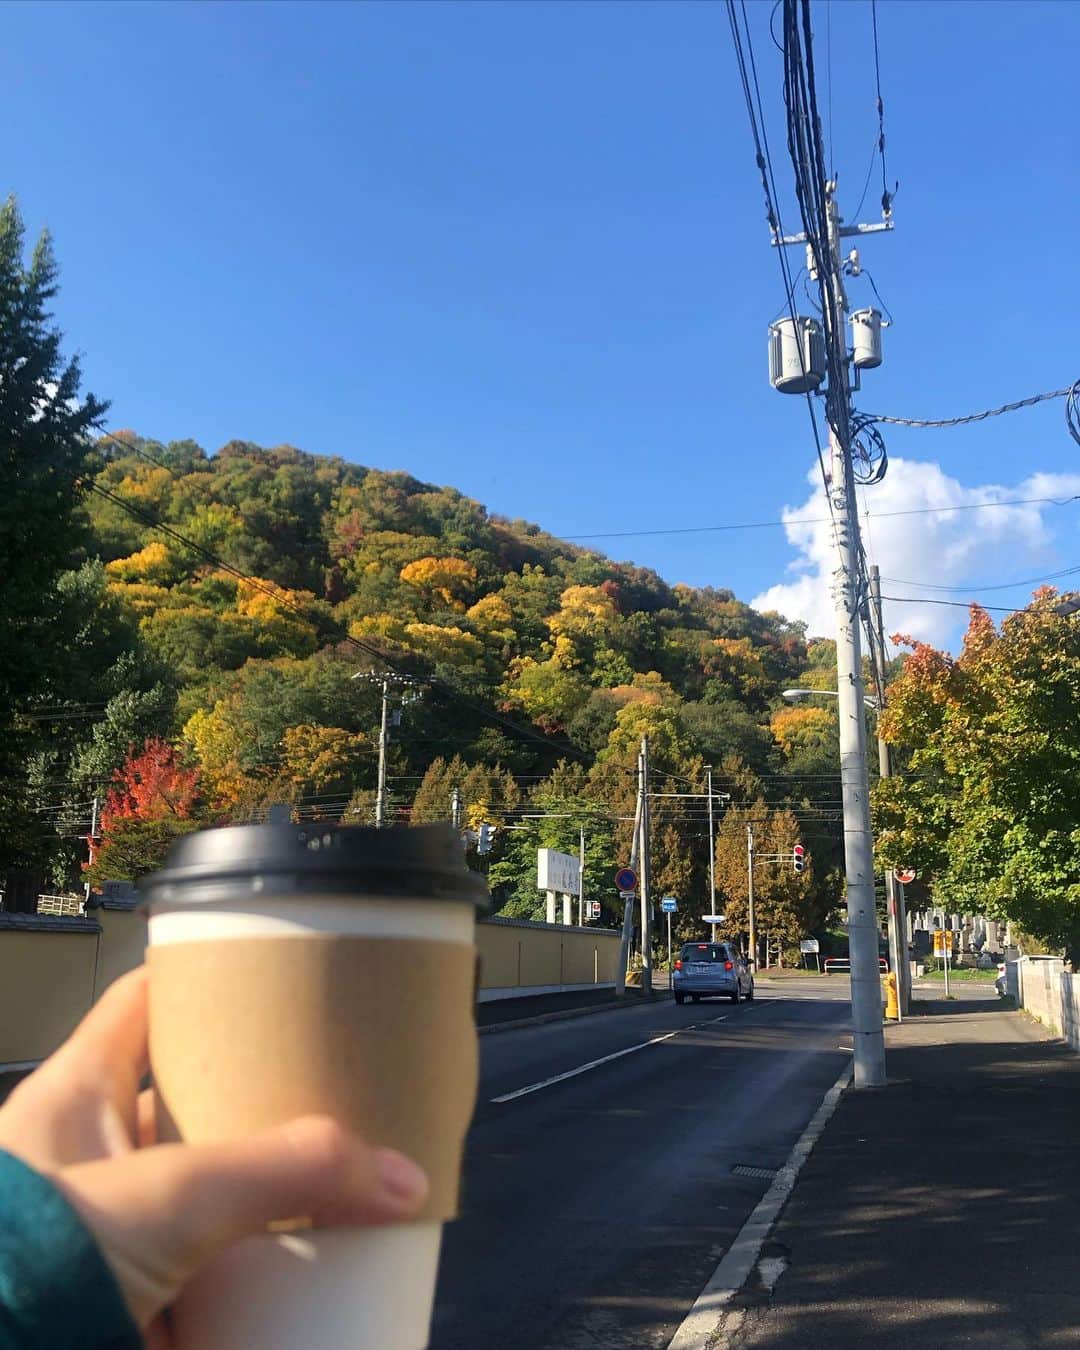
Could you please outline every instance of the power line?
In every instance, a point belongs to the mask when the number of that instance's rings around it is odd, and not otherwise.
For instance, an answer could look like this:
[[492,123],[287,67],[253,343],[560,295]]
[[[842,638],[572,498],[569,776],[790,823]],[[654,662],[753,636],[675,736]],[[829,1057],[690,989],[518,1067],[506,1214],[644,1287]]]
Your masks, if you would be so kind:
[[[561,536],[569,542],[589,539],[681,535],[775,528],[785,528],[789,526],[831,523],[831,517],[793,517],[795,518],[690,527],[676,527],[642,530],[607,531],[585,534]],[[1035,504],[1065,506],[1080,500],[1079,493],[1064,498],[1036,497],[959,504],[947,506],[915,508],[887,511],[866,511],[860,514],[863,519],[879,519],[987,509]],[[890,420],[874,416],[875,421]]]
[[1080,573],[1080,564],[1053,573],[1006,583],[974,585],[944,585],[891,577],[881,577],[884,581],[907,586],[921,586],[932,591],[957,592],[979,592],[998,591],[1049,582]]
[[877,422],[913,427],[936,428],[944,428],[973,423],[1015,411],[1047,401],[1068,396],[1077,385],[1073,384],[1065,388],[1041,393],[972,414],[940,419],[918,419],[878,414],[868,414]]
[[893,197],[896,189],[890,194],[887,183],[884,119],[884,108],[881,90],[880,59],[876,0],[871,0],[871,8],[873,39],[876,95],[876,104],[878,119],[878,147],[881,158],[882,188],[881,204],[883,216],[887,218],[891,215]]
[[[785,249],[777,243],[784,233],[780,214],[779,199],[768,141],[767,130],[745,0],[740,0],[742,31],[741,35],[734,0],[727,0],[729,23],[755,148],[755,155],[766,199],[767,217],[775,244],[792,323],[797,326],[798,317],[793,284]],[[817,420],[811,395],[807,391],[805,398],[820,469],[825,477],[825,462]],[[747,71],[747,57],[753,86],[753,99]],[[800,362],[803,358],[803,349],[800,343]]]
[[969,609],[973,604],[984,610],[1011,614],[1025,612],[1028,607],[1005,607],[990,605],[984,605],[977,601],[956,601],[920,596],[899,597],[883,595],[881,599],[902,604],[929,604],[941,606],[957,607]]

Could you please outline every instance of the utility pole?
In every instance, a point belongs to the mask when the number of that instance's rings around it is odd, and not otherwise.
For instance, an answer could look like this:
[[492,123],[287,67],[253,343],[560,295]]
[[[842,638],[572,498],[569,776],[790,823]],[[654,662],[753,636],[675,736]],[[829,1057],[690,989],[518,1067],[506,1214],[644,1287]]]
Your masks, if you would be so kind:
[[[709,766],[705,769],[708,798],[709,861],[709,892],[708,913],[713,916],[716,912],[715,863],[715,835],[713,809],[713,768]],[[711,940],[716,942],[716,926],[714,922],[711,926]]]
[[752,968],[756,969],[758,962],[753,871],[754,865],[754,839],[752,823],[748,822],[746,827],[747,833],[748,902],[748,940],[750,959]]
[[[892,868],[886,868],[885,879],[892,969],[896,977],[899,1014],[899,1021],[910,1012],[910,964],[908,957],[906,908],[903,887],[897,882]],[[884,708],[885,672],[885,653],[879,567],[873,564],[869,570],[869,593],[872,631],[875,639],[872,645],[878,695],[878,730],[877,741],[880,778],[885,779],[891,776],[891,751],[880,730],[880,717]]]
[[585,922],[584,913],[585,836],[585,826],[581,823],[580,828],[579,867],[578,926],[583,927]]
[[[834,362],[840,389],[832,390],[830,402],[838,427],[829,428],[830,466],[829,496],[837,558],[833,589],[836,621],[839,724],[854,1055],[854,1079],[856,1088],[885,1085],[885,1065],[874,880],[873,847],[869,807],[865,709],[860,647],[858,587],[859,529],[850,444],[850,394],[847,359]],[[833,182],[826,184],[829,256],[820,265],[831,268],[834,309],[831,320],[833,334],[839,334],[846,355],[846,304],[840,248],[840,220]]]
[[652,993],[651,919],[650,915],[649,878],[651,859],[649,832],[649,804],[648,791],[649,769],[649,753],[648,736],[643,734],[639,764],[639,789],[641,796],[639,861],[640,914],[642,953],[642,991],[647,996]]
[[[633,924],[634,899],[631,893],[624,903],[624,910],[619,958],[616,973],[616,998],[622,998],[625,994],[625,985],[627,969],[629,963]],[[641,814],[643,807],[641,756],[639,751],[638,762],[638,788],[631,842],[630,866],[633,870],[637,864],[640,839]]]
[[463,816],[461,794],[459,786],[455,786],[452,790],[451,797],[451,821],[454,828],[457,832],[461,830]]
[[[829,468],[827,487],[836,554],[833,591],[836,626],[840,750],[854,1054],[854,1081],[856,1088],[884,1086],[885,1066],[867,762],[865,710],[859,631],[860,603],[858,580],[861,551],[852,459],[850,364],[853,359],[847,348],[847,300],[843,281],[845,261],[840,252],[840,239],[892,230],[890,213],[878,224],[842,226],[834,180],[823,183],[827,232],[826,256],[818,257],[820,247],[804,233],[773,237],[775,246],[808,245],[808,269],[828,273],[830,285],[821,287],[827,332],[826,347],[832,346],[828,380]],[[879,351],[874,359],[856,360],[857,367],[880,364]],[[859,270],[857,252],[846,260],[854,275]],[[798,357],[805,378],[808,367],[804,355]],[[802,385],[790,392],[804,392],[817,383]]]
[[390,685],[388,677],[383,677],[381,687],[381,718],[378,751],[378,772],[375,817],[375,824],[378,829],[384,828],[386,823],[387,791],[386,763],[389,737],[389,693]]
[[391,688],[396,685],[411,686],[420,682],[417,678],[393,672],[379,673],[372,671],[358,671],[351,678],[379,685],[381,692],[381,710],[378,755],[377,786],[375,808],[375,828],[384,828],[388,823],[387,759],[389,746],[391,721],[395,727],[400,724],[401,713],[396,710],[391,718],[389,703]]
[[[92,801],[92,816],[89,834],[87,838],[89,864],[93,864],[95,857],[96,841],[98,824],[99,798],[95,795]],[[86,882],[84,888],[84,907],[89,903],[91,896],[91,884]]]

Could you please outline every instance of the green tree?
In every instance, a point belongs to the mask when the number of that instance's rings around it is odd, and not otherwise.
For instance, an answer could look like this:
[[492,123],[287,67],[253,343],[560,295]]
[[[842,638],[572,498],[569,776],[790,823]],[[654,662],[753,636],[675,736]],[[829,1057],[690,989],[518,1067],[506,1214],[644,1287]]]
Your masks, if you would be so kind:
[[956,911],[985,913],[1012,921],[1030,934],[1080,960],[1080,795],[1080,625],[1053,612],[1057,596],[1049,589],[1038,592],[1028,609],[1006,618],[998,630],[984,610],[974,605],[961,654],[955,659],[922,643],[907,642],[913,649],[891,689],[882,727],[887,739],[908,754],[908,771],[879,784],[874,795],[882,861],[916,866],[930,877],[934,902]]
[[33,738],[18,716],[33,701],[53,661],[61,658],[65,638],[57,623],[57,580],[82,540],[76,509],[84,488],[88,434],[108,408],[91,394],[80,395],[81,376],[78,361],[62,356],[62,334],[52,323],[50,305],[57,293],[58,270],[48,233],[42,233],[26,262],[24,226],[14,198],[0,206],[0,542],[0,612],[4,617],[4,659],[0,666],[0,861],[23,864],[37,860],[39,829],[28,828],[23,765]]

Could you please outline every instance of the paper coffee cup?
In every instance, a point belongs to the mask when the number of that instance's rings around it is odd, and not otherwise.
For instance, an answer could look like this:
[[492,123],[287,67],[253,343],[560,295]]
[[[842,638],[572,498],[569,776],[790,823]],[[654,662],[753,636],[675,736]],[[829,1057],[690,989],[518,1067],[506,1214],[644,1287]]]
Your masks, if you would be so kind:
[[425,1167],[432,1187],[419,1222],[375,1229],[315,1229],[303,1226],[238,1242],[188,1284],[173,1312],[174,1337],[180,1350],[421,1350],[428,1342],[442,1223],[456,1215],[462,1151],[478,1085],[474,1015],[476,909],[487,902],[483,880],[466,869],[456,832],[444,825],[397,830],[259,825],[207,831],[177,841],[163,871],[141,883],[149,906],[150,1042],[160,1138],[202,1142],[247,1136],[259,1129],[310,1112],[331,1114],[376,1144],[395,1146]]

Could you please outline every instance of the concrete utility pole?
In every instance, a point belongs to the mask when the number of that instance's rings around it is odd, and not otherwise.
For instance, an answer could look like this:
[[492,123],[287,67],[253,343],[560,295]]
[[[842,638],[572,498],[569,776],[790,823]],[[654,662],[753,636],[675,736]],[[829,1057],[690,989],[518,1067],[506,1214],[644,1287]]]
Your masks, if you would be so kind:
[[[715,834],[713,808],[713,768],[709,766],[705,769],[708,798],[709,863],[709,889],[708,912],[711,915],[716,913],[715,861]],[[711,926],[711,938],[715,943],[717,926],[714,922]]]
[[[859,630],[860,601],[858,581],[861,552],[852,460],[851,405],[847,343],[847,299],[843,285],[844,263],[840,249],[840,239],[892,230],[889,217],[877,224],[841,226],[835,181],[824,182],[828,256],[816,259],[813,245],[808,252],[808,265],[828,271],[831,291],[830,312],[826,317],[834,346],[839,345],[829,372],[830,454],[828,490],[837,560],[833,587],[837,632],[838,702],[854,1053],[854,1083],[857,1088],[882,1086],[885,1082],[885,1065],[867,763],[865,713]],[[773,237],[776,246],[810,244],[806,233]]]
[[639,879],[642,958],[642,989],[644,994],[651,994],[652,988],[651,919],[650,914],[649,877],[651,858],[649,831],[650,821],[648,789],[649,773],[649,751],[648,736],[643,734],[639,763],[639,789],[641,797],[639,858]]
[[395,726],[400,723],[401,713],[396,711],[391,719],[389,703],[391,689],[395,686],[412,686],[421,682],[418,678],[392,672],[358,671],[350,677],[379,685],[381,690],[381,710],[378,755],[377,785],[375,809],[375,828],[384,828],[388,823],[387,758],[388,754],[391,720]]
[[752,968],[756,969],[758,961],[753,870],[754,866],[754,836],[752,823],[748,822],[746,827],[747,833],[748,904],[748,938],[749,952]]
[[[906,906],[903,887],[897,882],[892,868],[886,868],[885,877],[892,969],[896,976],[899,1013],[899,1021],[910,1012],[910,964],[908,957]],[[869,593],[872,629],[875,639],[872,645],[878,692],[878,731],[877,740],[880,778],[891,777],[891,758],[890,749],[880,732],[880,716],[884,706],[885,680],[885,652],[879,567],[872,564],[869,570]]]
[[585,837],[585,828],[583,823],[580,827],[579,868],[578,922],[578,926],[584,926],[585,921],[584,912]]
[[[624,997],[627,968],[629,963],[633,924],[634,899],[631,894],[624,902],[624,910],[619,959],[616,971],[616,998]],[[641,815],[643,803],[641,761],[641,756],[639,751],[638,762],[638,788],[631,842],[630,868],[634,869],[638,862],[638,855],[640,840]]]
[[[858,586],[859,530],[850,445],[850,392],[847,361],[838,361],[835,372],[842,388],[831,391],[839,429],[830,426],[830,505],[837,558],[834,580],[834,599],[837,633],[838,702],[854,1055],[854,1079],[856,1088],[885,1085],[885,1067],[872,837],[869,807],[865,710],[860,647]],[[826,185],[829,255],[821,264],[831,268],[835,308],[831,319],[833,332],[841,335],[846,347],[846,303],[840,247],[840,220],[833,182]]]
[[461,793],[459,787],[455,786],[452,790],[451,797],[451,821],[454,829],[460,831],[463,818]]
[[381,687],[381,718],[378,751],[378,771],[375,816],[375,828],[384,828],[386,823],[387,797],[387,756],[389,737],[389,697],[390,683],[388,678],[383,677]]
[[[92,815],[89,833],[87,837],[89,863],[92,865],[95,859],[96,840],[98,827],[99,798],[95,795],[92,801]],[[90,882],[86,882],[84,888],[84,906],[90,902],[92,888]]]

